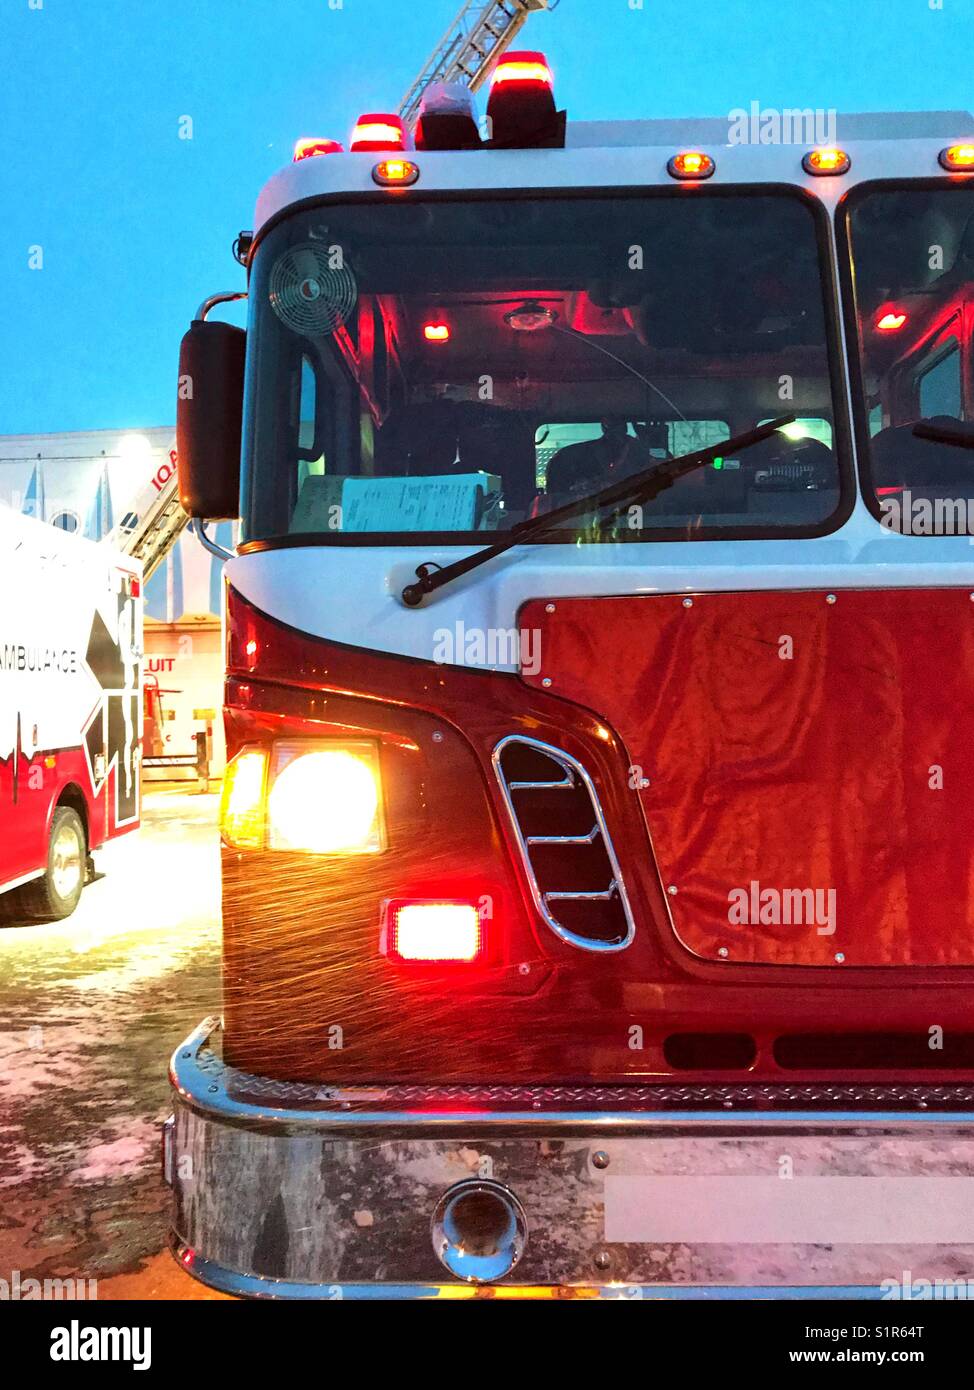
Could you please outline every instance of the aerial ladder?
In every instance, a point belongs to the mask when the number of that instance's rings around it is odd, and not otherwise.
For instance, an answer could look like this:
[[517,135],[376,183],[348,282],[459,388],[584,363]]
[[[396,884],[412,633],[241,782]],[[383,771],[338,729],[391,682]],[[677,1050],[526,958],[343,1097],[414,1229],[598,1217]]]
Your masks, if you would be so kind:
[[560,0],[495,0],[491,3],[483,3],[479,0],[467,0],[400,102],[400,114],[408,125],[415,124],[425,91],[434,82],[460,83],[474,92],[485,82],[495,62],[516,37],[531,13],[543,10],[553,11]]
[[179,501],[177,476],[174,468],[172,474],[148,499],[144,505],[141,496],[136,504],[139,509],[127,512],[106,539],[106,543],[143,562],[143,580],[147,581],[164,560],[189,521]]
[[[400,113],[407,124],[415,123],[425,92],[433,82],[460,83],[474,92],[485,82],[496,60],[510,45],[533,12],[555,10],[560,0],[467,0],[400,102]],[[124,516],[106,540],[116,548],[142,561],[146,581],[164,561],[189,521],[179,502],[177,473],[174,467],[169,477],[138,499],[137,508]],[[215,298],[240,298],[239,293]]]

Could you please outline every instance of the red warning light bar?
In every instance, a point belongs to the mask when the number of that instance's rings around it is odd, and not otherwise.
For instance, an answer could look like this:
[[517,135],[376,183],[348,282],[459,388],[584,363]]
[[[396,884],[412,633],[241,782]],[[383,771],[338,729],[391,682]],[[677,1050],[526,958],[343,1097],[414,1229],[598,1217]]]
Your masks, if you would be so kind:
[[554,85],[553,76],[544,54],[540,51],[523,50],[508,52],[499,59],[491,76],[491,88],[510,82],[524,82],[543,85],[552,90]]
[[335,140],[311,137],[300,138],[294,145],[293,162],[314,156],[345,152],[342,144]]
[[360,116],[351,134],[350,147],[351,152],[365,152],[405,150],[411,148],[409,133],[401,117],[395,114],[373,113]]

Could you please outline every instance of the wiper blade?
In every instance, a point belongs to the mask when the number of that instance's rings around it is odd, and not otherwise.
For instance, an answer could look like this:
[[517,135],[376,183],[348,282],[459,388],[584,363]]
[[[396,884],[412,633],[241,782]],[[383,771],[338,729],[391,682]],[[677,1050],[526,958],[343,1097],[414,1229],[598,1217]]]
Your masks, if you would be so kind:
[[944,420],[920,420],[914,425],[912,433],[916,438],[966,448],[974,448],[974,424],[958,421]]
[[416,568],[417,581],[404,587],[401,596],[406,606],[417,607],[426,595],[533,537],[555,529],[561,522],[586,511],[649,502],[680,478],[720,457],[736,454],[764,440],[781,428],[796,421],[795,415],[789,413],[713,445],[657,464],[590,494],[576,498],[546,514],[517,523],[497,542],[443,567],[427,562]]

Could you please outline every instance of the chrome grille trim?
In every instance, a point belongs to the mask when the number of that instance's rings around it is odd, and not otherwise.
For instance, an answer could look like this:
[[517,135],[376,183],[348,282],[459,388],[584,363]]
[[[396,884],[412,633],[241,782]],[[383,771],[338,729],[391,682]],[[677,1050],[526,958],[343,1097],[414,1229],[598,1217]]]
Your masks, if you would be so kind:
[[571,836],[525,836],[527,845],[540,844],[558,844],[562,845],[573,844],[593,844],[602,831],[597,823],[587,835]]
[[611,900],[618,887],[617,883],[614,878],[605,891],[566,891],[548,890],[543,895],[545,901],[562,900],[573,900],[606,901]]
[[[599,798],[589,773],[579,761],[559,748],[524,735],[508,735],[498,742],[492,753],[492,763],[500,787],[535,905],[543,920],[560,940],[583,950],[610,953],[626,949],[635,937],[635,923],[620,865],[607,827]],[[582,836],[524,836],[511,793],[520,790],[574,789],[576,776],[586,791],[596,819],[592,831]],[[565,890],[542,890],[530,858],[530,845],[551,845],[594,844],[597,838],[602,840],[612,874],[608,888],[600,892],[581,892]],[[552,913],[548,903],[561,900],[607,901],[618,895],[626,926],[626,934],[621,941],[605,942],[584,937],[564,926]],[[566,775],[561,781],[541,782],[506,781],[501,762],[504,751],[515,743],[538,752],[562,768]]]
[[[510,790],[548,790],[574,787],[570,771],[566,771],[566,777],[560,782],[534,782],[522,781],[509,783]],[[521,743],[530,741],[525,739],[520,739]],[[539,748],[544,746],[538,743]]]

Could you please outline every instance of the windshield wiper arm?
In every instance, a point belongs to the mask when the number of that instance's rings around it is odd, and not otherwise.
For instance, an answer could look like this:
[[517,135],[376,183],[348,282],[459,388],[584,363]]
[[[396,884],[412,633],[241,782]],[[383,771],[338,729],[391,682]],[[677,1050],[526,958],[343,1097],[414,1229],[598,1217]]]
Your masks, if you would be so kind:
[[966,448],[974,448],[974,425],[959,421],[949,423],[946,419],[941,421],[927,420],[920,420],[913,427],[913,435],[920,439]]
[[657,464],[590,494],[576,498],[546,514],[517,523],[498,541],[443,567],[428,562],[416,567],[417,581],[409,584],[402,590],[401,599],[408,606],[417,607],[426,595],[536,535],[552,530],[562,521],[585,511],[650,501],[680,478],[717,458],[735,454],[766,439],[783,426],[794,422],[796,417],[792,414],[777,418],[713,445]]

